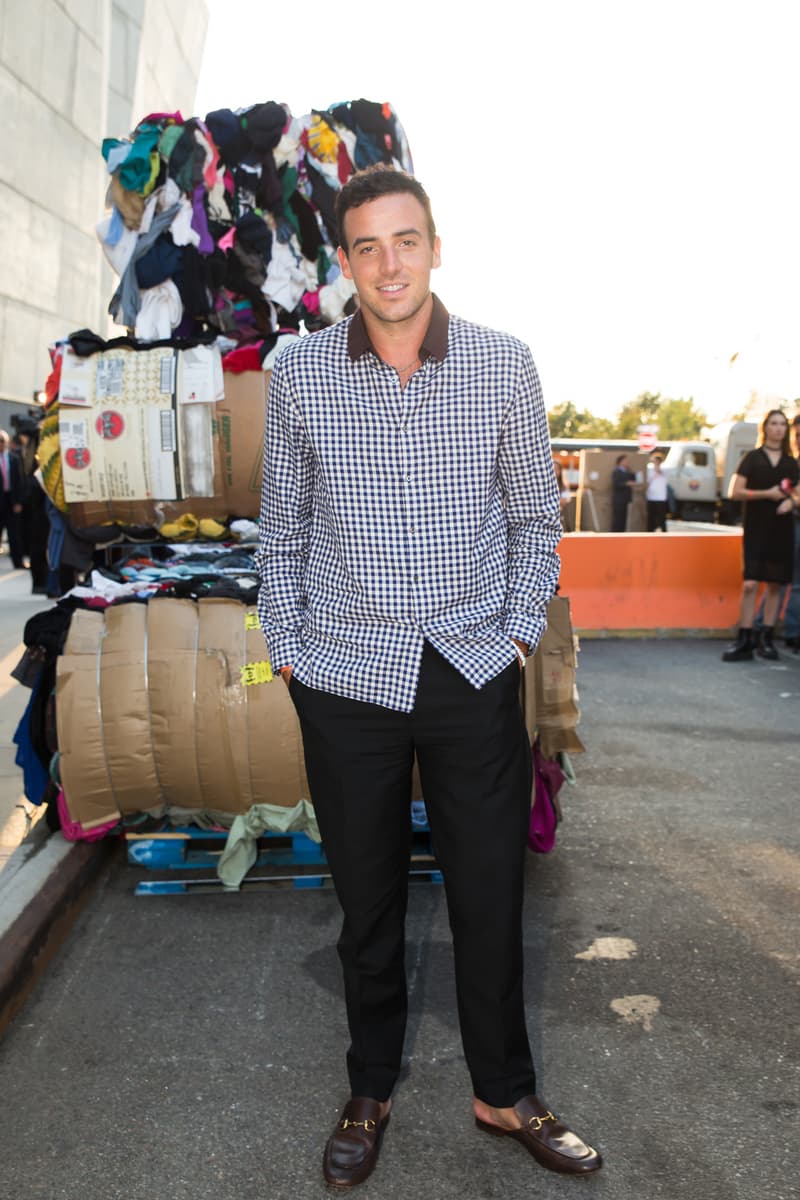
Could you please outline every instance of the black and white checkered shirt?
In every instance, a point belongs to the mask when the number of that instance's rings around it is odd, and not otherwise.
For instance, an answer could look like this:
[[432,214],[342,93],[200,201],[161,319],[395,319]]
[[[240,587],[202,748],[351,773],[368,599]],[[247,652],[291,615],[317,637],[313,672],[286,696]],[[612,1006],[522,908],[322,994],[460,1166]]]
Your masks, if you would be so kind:
[[397,372],[374,354],[360,315],[290,344],[274,364],[267,411],[259,549],[256,558],[261,581],[258,608],[274,671],[291,664],[299,681],[310,687],[403,711],[413,709],[423,644],[425,639],[478,689],[516,658],[512,636],[535,648],[543,632],[546,606],[558,579],[559,505],[540,384],[529,349],[516,338],[452,317],[435,297],[433,316],[419,355],[423,363],[402,390]]

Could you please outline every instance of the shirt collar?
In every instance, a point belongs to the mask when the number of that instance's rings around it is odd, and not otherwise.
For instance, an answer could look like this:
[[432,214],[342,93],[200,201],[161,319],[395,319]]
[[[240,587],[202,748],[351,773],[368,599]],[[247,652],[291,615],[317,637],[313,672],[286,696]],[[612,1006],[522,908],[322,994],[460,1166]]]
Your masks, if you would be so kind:
[[[448,347],[449,313],[436,295],[432,294],[433,305],[430,322],[420,347],[419,358],[423,361],[430,357],[443,361],[447,353]],[[352,318],[348,330],[348,353],[353,362],[368,352],[375,352],[370,340],[360,309]]]

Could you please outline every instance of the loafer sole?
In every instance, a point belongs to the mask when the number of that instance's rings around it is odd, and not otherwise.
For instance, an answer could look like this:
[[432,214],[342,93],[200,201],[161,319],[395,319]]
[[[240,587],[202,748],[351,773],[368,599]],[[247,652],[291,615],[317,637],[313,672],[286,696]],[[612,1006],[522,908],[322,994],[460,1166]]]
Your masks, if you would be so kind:
[[510,1137],[523,1146],[542,1167],[562,1174],[585,1175],[600,1169],[603,1164],[601,1155],[595,1150],[583,1159],[573,1158],[559,1154],[542,1143],[533,1135],[522,1129],[507,1130],[483,1121],[476,1117],[475,1124],[478,1129],[494,1137]]

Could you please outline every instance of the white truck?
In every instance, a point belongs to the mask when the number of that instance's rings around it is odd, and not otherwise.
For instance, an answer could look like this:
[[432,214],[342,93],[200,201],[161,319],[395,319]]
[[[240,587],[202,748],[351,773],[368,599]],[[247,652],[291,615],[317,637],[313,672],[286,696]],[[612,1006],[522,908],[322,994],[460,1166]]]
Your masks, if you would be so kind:
[[741,504],[727,499],[730,480],[743,456],[756,445],[758,426],[755,422],[738,421],[719,424],[711,430],[708,440],[697,442],[672,442],[663,463],[663,470],[667,474],[672,495],[671,511],[676,518],[691,521],[704,521],[734,524],[740,520]]

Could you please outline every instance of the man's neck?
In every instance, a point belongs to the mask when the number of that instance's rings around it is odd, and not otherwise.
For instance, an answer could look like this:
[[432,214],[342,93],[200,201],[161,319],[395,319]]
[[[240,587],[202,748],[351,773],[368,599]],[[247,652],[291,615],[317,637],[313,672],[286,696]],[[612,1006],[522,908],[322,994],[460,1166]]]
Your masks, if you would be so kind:
[[430,292],[423,306],[408,320],[394,323],[378,321],[365,307],[361,310],[366,330],[374,350],[383,361],[397,368],[402,368],[416,359],[430,324],[433,308],[433,298]]

